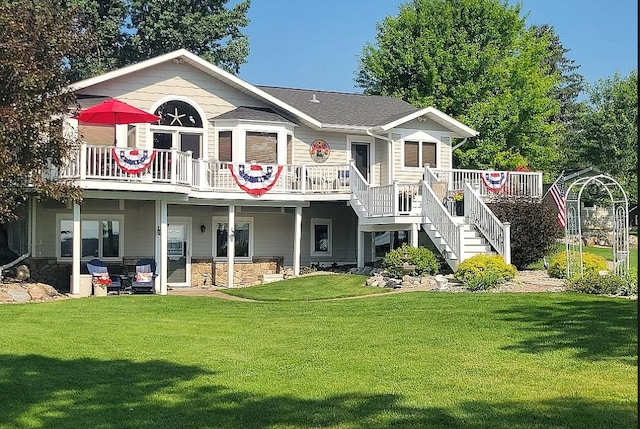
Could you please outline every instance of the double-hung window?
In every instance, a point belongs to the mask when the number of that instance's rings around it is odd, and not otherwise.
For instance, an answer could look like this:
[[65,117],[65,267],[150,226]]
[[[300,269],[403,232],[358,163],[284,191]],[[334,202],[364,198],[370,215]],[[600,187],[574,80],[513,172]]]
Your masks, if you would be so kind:
[[311,247],[310,252],[311,256],[332,256],[332,223],[331,219],[315,219],[311,219]]
[[422,168],[425,164],[429,164],[430,167],[437,167],[437,142],[404,140],[404,167],[417,168]]

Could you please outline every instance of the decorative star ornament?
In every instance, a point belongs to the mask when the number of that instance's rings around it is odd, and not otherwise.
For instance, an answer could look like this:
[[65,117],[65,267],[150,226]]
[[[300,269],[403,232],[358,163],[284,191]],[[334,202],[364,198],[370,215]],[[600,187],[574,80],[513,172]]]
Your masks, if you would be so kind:
[[170,124],[171,125],[175,125],[173,124],[177,121],[180,126],[182,126],[183,125],[180,119],[181,118],[186,116],[186,114],[178,114],[178,110],[176,107],[174,110],[174,113],[167,113],[167,116],[173,118]]

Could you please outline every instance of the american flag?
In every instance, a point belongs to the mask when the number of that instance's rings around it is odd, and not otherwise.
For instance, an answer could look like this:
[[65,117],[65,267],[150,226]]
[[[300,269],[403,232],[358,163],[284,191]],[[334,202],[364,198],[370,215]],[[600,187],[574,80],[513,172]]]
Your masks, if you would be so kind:
[[558,222],[561,227],[565,227],[566,223],[566,211],[565,190],[563,176],[565,174],[561,174],[551,186],[547,192],[552,196],[553,200],[556,205],[558,209]]

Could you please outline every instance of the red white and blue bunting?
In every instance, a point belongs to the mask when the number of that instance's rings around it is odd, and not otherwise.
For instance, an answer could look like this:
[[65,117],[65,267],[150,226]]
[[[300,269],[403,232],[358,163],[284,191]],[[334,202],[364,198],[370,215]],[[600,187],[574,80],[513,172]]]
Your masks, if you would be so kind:
[[509,172],[500,171],[495,172],[482,172],[481,175],[482,180],[487,189],[491,192],[498,192],[503,189],[506,183],[509,176]]
[[149,168],[155,158],[156,153],[154,149],[150,150],[130,148],[112,148],[112,155],[119,168],[125,172],[131,174],[139,174]]
[[242,164],[230,164],[229,169],[234,179],[240,188],[251,195],[258,197],[270,190],[275,184],[281,173],[283,166],[274,165]]

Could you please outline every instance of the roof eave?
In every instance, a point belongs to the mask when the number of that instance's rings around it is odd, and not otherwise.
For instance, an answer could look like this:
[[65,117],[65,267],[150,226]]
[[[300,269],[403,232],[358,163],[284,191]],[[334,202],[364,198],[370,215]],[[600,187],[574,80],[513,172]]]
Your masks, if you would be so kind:
[[378,131],[384,132],[425,115],[429,116],[434,121],[457,133],[459,137],[474,137],[480,134],[476,131],[435,108],[431,107],[427,107],[416,111],[403,117],[386,124],[380,125],[374,128]]
[[80,81],[68,86],[70,90],[76,91],[132,73],[140,71],[150,67],[156,66],[164,62],[182,59],[199,69],[222,80],[225,80],[233,86],[257,97],[288,112],[309,124],[318,128],[323,127],[321,122],[251,84],[201,58],[185,49],[181,49],[103,74],[102,75]]

